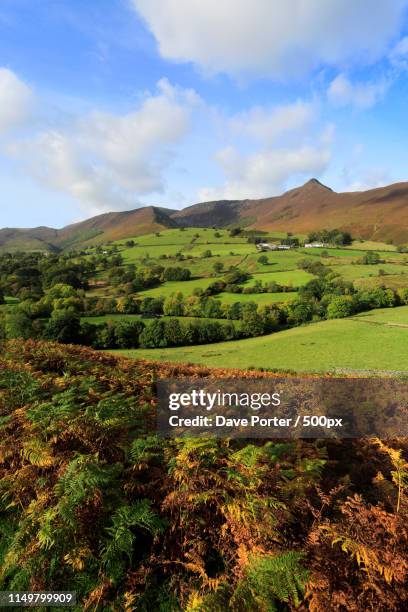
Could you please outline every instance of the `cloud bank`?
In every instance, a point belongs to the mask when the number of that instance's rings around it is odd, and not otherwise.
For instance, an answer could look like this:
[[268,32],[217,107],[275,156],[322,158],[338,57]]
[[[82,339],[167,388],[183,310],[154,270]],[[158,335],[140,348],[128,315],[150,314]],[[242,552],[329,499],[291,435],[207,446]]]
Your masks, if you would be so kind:
[[242,74],[270,76],[280,79],[304,74],[321,65],[336,66],[371,63],[385,54],[392,38],[399,33],[403,10],[408,5],[406,0],[346,0],[292,0],[288,2],[280,0],[161,0],[132,0],[135,8],[143,18],[157,42],[160,54],[167,59],[193,63],[210,73],[222,72],[234,75]]
[[[25,171],[44,187],[72,196],[89,215],[113,210],[121,210],[139,206],[138,197],[148,193],[164,190],[164,173],[172,159],[173,147],[183,139],[190,128],[190,115],[192,107],[197,103],[197,98],[193,92],[176,88],[164,79],[157,84],[157,93],[147,95],[138,108],[128,114],[118,115],[97,110],[86,116],[74,117],[58,129],[43,126],[28,137],[9,140],[5,151],[25,167]],[[16,91],[24,102],[26,91],[24,85],[15,77],[10,80],[20,86],[14,88],[15,108],[21,108]],[[6,116],[5,120],[10,131],[11,127],[10,118]],[[0,101],[0,119],[2,114]]]

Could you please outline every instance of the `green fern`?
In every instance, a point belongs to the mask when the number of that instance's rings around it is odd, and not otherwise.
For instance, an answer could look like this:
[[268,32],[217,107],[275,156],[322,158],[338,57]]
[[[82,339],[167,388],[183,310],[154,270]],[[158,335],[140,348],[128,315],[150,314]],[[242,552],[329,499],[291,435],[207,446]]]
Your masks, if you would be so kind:
[[146,499],[137,502],[131,505],[121,507],[116,510],[112,519],[112,526],[107,529],[108,538],[101,548],[103,566],[104,566],[109,577],[114,580],[118,579],[122,573],[125,564],[123,559],[126,557],[131,561],[134,543],[137,536],[135,532],[138,529],[149,533],[155,535],[163,530],[163,522],[151,509],[151,502]]
[[309,576],[308,570],[302,566],[301,562],[304,556],[302,553],[291,551],[275,556],[269,555],[252,557],[244,578],[239,582],[231,599],[232,605],[244,610],[257,610],[271,612],[278,609],[277,602],[291,603],[297,607],[301,602],[303,597],[305,584]]
[[149,462],[151,460],[156,457],[162,457],[161,444],[159,439],[156,435],[146,436],[147,437],[139,438],[135,439],[132,443],[130,452],[130,456],[133,462],[138,465]]

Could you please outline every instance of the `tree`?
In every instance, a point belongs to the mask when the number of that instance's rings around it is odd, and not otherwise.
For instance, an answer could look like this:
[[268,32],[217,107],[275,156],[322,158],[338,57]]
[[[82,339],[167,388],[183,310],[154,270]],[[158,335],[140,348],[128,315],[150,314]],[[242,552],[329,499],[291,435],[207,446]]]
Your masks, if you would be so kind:
[[169,267],[164,270],[162,275],[164,281],[185,281],[190,280],[191,276],[191,272],[188,268],[176,267]]
[[376,265],[380,263],[381,261],[379,256],[377,252],[371,251],[367,251],[363,257],[361,259],[361,263],[365,264],[366,265]]
[[79,343],[81,338],[80,317],[76,314],[70,311],[58,310],[53,312],[45,328],[44,334],[47,339],[52,340],[66,344],[66,343],[70,343],[74,344]]
[[262,255],[258,258],[257,262],[263,265],[267,265],[268,263],[268,257],[266,255]]
[[262,316],[255,312],[250,312],[244,314],[242,322],[242,333],[246,336],[257,336],[262,335],[265,331],[265,322]]
[[219,301],[213,298],[209,297],[204,297],[201,301],[201,316],[208,318],[221,318],[222,312],[221,305]]
[[174,293],[165,299],[163,305],[163,314],[167,316],[183,316],[184,314],[183,294],[180,292],[176,292],[178,293]]
[[353,297],[346,295],[342,296],[334,296],[328,305],[327,310],[327,316],[329,319],[338,318],[343,318],[349,316],[353,314],[355,310]]
[[204,251],[202,255],[202,258],[210,258],[212,257],[212,253],[211,250],[208,249]]
[[239,284],[244,282],[250,278],[250,276],[247,272],[237,269],[232,269],[225,277],[225,282],[228,284]]
[[138,304],[135,299],[129,296],[118,298],[117,302],[116,309],[118,313],[127,314],[134,314],[138,313]]
[[159,298],[145,297],[140,303],[140,313],[145,316],[153,316],[163,314],[163,302],[164,302],[163,298]]
[[229,232],[229,236],[232,237],[238,236],[241,232],[242,231],[241,228],[237,227],[233,228],[231,228]]
[[164,332],[167,346],[177,346],[185,344],[185,335],[184,330],[178,319],[171,319],[167,321],[166,320],[165,325]]
[[136,320],[131,321],[119,321],[114,324],[114,332],[117,348],[137,348],[139,345],[139,338],[145,327],[144,321]]
[[224,263],[222,262],[215,262],[213,266],[213,269],[216,274],[220,274],[224,268]]
[[161,320],[155,320],[148,324],[142,332],[139,337],[139,343],[142,348],[162,348],[167,346],[167,340],[165,336],[165,322]]
[[5,334],[8,339],[13,339],[18,338],[27,339],[33,336],[33,327],[32,320],[21,308],[17,307],[5,315]]
[[296,325],[304,323],[311,320],[313,316],[313,304],[309,300],[303,299],[299,299],[287,305],[288,315],[288,322]]

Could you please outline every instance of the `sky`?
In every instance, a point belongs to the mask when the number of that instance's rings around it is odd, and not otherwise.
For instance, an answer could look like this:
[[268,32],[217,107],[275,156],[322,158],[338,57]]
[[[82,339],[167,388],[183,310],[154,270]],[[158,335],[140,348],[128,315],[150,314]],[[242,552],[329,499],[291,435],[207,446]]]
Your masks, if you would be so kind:
[[408,133],[408,0],[246,0],[0,0],[0,227],[62,226],[105,212],[131,209],[152,204],[178,209],[200,201],[275,196],[314,177],[337,191],[362,190],[408,179],[407,155]]

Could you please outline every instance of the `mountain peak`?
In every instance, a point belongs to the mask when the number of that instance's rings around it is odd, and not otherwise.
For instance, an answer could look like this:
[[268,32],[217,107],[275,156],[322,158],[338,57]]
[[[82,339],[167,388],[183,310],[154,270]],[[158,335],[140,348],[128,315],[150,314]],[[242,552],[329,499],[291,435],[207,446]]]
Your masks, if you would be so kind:
[[317,187],[322,188],[326,190],[332,191],[333,190],[329,187],[320,182],[319,180],[313,177],[314,178],[309,179],[302,187]]

